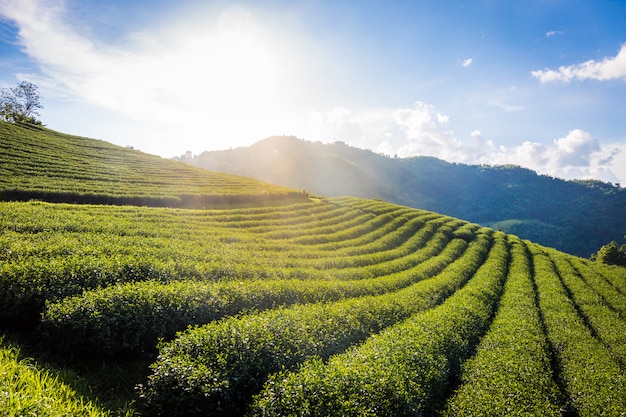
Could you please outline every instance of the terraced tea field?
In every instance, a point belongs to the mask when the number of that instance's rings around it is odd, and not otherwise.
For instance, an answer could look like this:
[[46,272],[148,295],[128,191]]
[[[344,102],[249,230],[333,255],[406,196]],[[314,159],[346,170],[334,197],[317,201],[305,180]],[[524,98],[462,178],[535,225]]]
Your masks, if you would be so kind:
[[279,201],[304,199],[301,191],[291,189],[238,176],[208,171],[99,140],[69,135],[38,127],[0,122],[0,201],[26,201],[33,199],[55,202],[69,202],[99,204],[128,204],[144,206],[183,207],[198,207],[252,204],[257,205]]
[[[344,197],[265,207],[204,210],[0,202],[0,318],[5,336],[0,351],[0,415],[283,416],[555,415],[618,416],[626,414],[626,269],[600,265],[447,216],[376,201]],[[87,367],[126,366],[147,361],[153,363],[121,389],[91,385],[90,376],[80,374]],[[110,400],[118,394],[125,406]]]

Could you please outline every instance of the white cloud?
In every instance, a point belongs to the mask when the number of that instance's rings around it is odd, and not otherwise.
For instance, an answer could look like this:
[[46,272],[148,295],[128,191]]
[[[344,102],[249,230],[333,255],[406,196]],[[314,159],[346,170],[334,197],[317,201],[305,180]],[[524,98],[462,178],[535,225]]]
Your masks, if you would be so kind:
[[626,145],[622,144],[603,145],[588,132],[578,129],[573,129],[565,137],[554,140],[553,144],[549,145],[533,142],[524,142],[521,146],[511,147],[501,147],[495,152],[488,156],[486,163],[497,164],[509,163],[527,167],[543,174],[568,179],[598,179],[611,182],[618,182],[626,179],[626,172],[622,172],[617,157],[623,154],[626,149]]
[[548,31],[545,35],[546,38],[549,38],[554,36],[563,34],[564,33],[563,31],[553,30],[552,31]]
[[447,129],[449,121],[449,116],[435,112],[434,107],[426,103],[419,101],[415,103],[413,108],[401,109],[397,110],[393,116],[395,122],[404,134],[406,141],[397,151],[399,156],[422,155],[431,155],[438,156],[450,160],[459,159],[461,143],[455,137],[453,132]]
[[557,160],[555,161],[559,167],[571,166],[576,167],[587,166],[590,164],[592,154],[600,150],[599,141],[594,138],[589,133],[579,129],[571,130],[564,138],[555,139]]
[[487,104],[489,104],[506,112],[511,112],[520,111],[525,109],[525,107],[520,105],[508,104],[497,101],[491,101]]
[[308,123],[309,129],[306,137],[316,138],[317,140],[330,141],[338,140],[352,143],[359,143],[363,138],[363,131],[361,125],[358,121],[358,116],[353,114],[351,111],[343,107],[339,106],[327,112],[309,111],[308,116]]
[[473,64],[473,59],[471,58],[469,58],[462,61],[462,66],[464,67],[468,67]]
[[[61,83],[83,99],[134,116],[150,119],[198,117],[200,105],[204,114],[219,110],[260,105],[262,96],[271,101],[273,88],[278,82],[273,75],[272,53],[252,36],[220,29],[214,31],[195,27],[192,22],[187,30],[173,30],[165,36],[153,34],[151,43],[139,43],[124,50],[100,47],[72,32],[61,19],[60,15],[51,14],[50,19],[42,21],[25,18],[20,21],[20,35],[29,55],[36,58],[45,73]],[[226,14],[222,17],[232,22],[238,17]],[[238,18],[251,20],[244,13]],[[58,34],[50,39],[50,33]],[[264,107],[272,104],[266,101]]]
[[449,161],[460,162],[468,161],[471,155],[482,155],[489,152],[493,145],[491,141],[485,140],[478,131],[473,132],[470,138],[465,142],[457,139],[454,133],[449,127],[451,121],[449,116],[436,111],[433,105],[418,101],[411,108],[391,109],[381,109],[365,111],[351,111],[343,107],[339,107],[327,112],[309,112],[308,130],[302,132],[303,137],[321,141],[340,140],[355,146],[373,150],[380,153],[402,157],[407,157],[420,155],[435,156]]
[[[451,120],[449,116],[437,112],[433,105],[418,101],[410,108],[364,112],[354,112],[342,107],[325,113],[312,112],[310,120],[314,120],[318,132],[324,132],[322,141],[340,140],[357,147],[367,148],[386,155],[403,157],[422,156],[434,156],[450,162],[497,165],[512,164],[527,167],[539,173],[567,179],[595,179],[626,184],[626,144],[603,144],[590,133],[580,129],[573,129],[564,136],[546,144],[527,141],[518,146],[498,146],[478,130],[472,131],[467,138],[458,138],[450,128]],[[304,134],[305,138],[320,139],[310,131]]]
[[625,43],[615,57],[606,58],[601,61],[590,60],[582,63],[569,66],[562,66],[557,70],[550,69],[533,71],[531,72],[532,76],[538,79],[541,83],[558,82],[569,82],[573,80],[577,80],[581,81],[586,79],[601,80],[626,79],[626,45]]

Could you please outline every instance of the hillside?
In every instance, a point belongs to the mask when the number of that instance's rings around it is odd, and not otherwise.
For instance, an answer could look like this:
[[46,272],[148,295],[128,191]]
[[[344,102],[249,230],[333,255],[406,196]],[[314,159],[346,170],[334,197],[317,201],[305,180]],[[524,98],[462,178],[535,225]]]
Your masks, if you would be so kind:
[[351,195],[366,198],[378,198],[395,203],[442,213],[499,229],[542,244],[580,256],[587,257],[598,250],[601,245],[612,240],[622,241],[626,230],[626,189],[597,181],[567,181],[537,174],[530,170],[514,166],[477,166],[449,163],[431,157],[391,158],[348,146],[340,142],[330,144],[314,143],[290,137],[271,137],[249,147],[222,151],[205,152],[195,157],[180,159],[190,164],[222,172],[242,175],[327,196]]
[[0,415],[282,416],[301,415],[390,416],[499,414],[557,416],[619,416],[626,408],[626,268],[604,266],[445,215],[360,198],[332,198],[280,206],[210,210],[74,205],[33,202],[0,202],[0,332],[0,389]]
[[0,201],[14,200],[23,201],[34,199],[53,202],[67,202],[145,205],[149,206],[196,207],[230,204],[256,204],[292,198],[302,199],[301,191],[239,176],[209,171],[97,140],[64,134],[39,127],[0,122]]

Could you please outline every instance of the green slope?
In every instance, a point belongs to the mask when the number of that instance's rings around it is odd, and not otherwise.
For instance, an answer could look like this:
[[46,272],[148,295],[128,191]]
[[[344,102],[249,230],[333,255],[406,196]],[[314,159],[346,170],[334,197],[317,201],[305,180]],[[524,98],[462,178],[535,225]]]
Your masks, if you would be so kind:
[[302,193],[295,190],[234,175],[212,172],[98,140],[64,134],[47,129],[0,122],[0,200],[23,200],[36,199],[53,202],[99,203],[181,207],[223,204],[262,203],[268,201],[302,197]]
[[[250,415],[295,415],[398,416],[433,415],[448,409],[451,415],[532,415],[551,415],[620,416],[626,406],[626,269],[593,263],[451,217],[379,201],[343,197],[287,205],[209,210],[56,204],[36,202],[0,202],[0,333],[0,375],[22,374],[21,359],[30,358],[32,374],[0,380],[2,390],[20,395],[0,398],[0,415],[83,415],[57,410],[46,412],[47,400],[74,410],[82,404],[112,411],[129,406],[144,416],[240,416],[251,406]],[[59,374],[58,383],[38,382]],[[83,382],[76,385],[70,375],[77,375]]]

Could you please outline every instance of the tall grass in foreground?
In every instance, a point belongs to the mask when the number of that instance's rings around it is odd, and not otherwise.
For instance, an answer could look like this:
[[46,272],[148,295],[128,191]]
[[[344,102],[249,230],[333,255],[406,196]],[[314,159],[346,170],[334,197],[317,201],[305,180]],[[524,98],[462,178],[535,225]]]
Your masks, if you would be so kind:
[[69,386],[48,372],[39,368],[31,361],[20,359],[20,354],[18,349],[12,346],[6,346],[0,338],[0,415],[4,417],[33,416],[42,417],[46,416],[55,417],[59,416],[76,417],[99,417],[110,416],[110,413],[101,409],[92,403],[83,399]]

